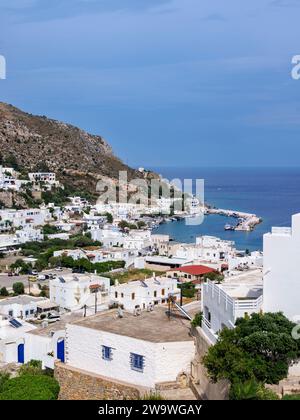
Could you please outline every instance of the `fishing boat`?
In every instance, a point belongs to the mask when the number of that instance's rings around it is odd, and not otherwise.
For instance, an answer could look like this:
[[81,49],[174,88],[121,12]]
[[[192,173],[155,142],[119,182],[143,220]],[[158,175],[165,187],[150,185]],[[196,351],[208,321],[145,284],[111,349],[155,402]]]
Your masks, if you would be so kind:
[[234,231],[235,230],[235,226],[228,224],[226,224],[224,228],[226,232],[227,231]]

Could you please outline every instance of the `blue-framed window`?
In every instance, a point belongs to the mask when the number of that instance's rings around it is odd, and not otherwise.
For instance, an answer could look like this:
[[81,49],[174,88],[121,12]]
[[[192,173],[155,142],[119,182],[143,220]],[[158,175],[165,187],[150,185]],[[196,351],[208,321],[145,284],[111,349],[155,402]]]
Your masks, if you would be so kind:
[[112,348],[107,346],[102,346],[102,359],[104,360],[111,361],[112,359]]
[[145,362],[145,358],[144,356],[133,353],[131,353],[130,356],[130,361],[131,369],[136,371],[143,372],[144,370]]

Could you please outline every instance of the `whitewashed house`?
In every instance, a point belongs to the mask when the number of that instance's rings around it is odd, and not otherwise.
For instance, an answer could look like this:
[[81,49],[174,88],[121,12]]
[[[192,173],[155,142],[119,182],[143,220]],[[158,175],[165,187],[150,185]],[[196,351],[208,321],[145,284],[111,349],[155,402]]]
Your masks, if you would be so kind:
[[172,295],[179,301],[180,297],[180,290],[177,285],[177,280],[175,279],[163,277],[154,278],[138,281],[134,281],[124,284],[117,284],[111,287],[110,296],[111,301],[123,306],[125,310],[133,312],[137,309],[146,310],[153,306],[166,303],[169,296]]
[[113,247],[119,247],[124,246],[124,241],[125,235],[118,229],[114,227],[109,226],[105,226],[104,228],[95,229],[91,230],[91,236],[94,241],[98,241],[102,243],[104,247],[110,248]]
[[191,369],[191,362],[195,355],[195,344],[190,332],[190,322],[179,316],[168,318],[164,308],[157,308],[152,312],[143,311],[140,316],[136,317],[126,311],[121,314],[116,311],[105,312],[68,324],[66,328],[66,366],[83,370],[88,374],[96,374],[112,380],[153,389],[158,384],[164,382],[174,382],[181,373],[189,374]]
[[292,227],[280,228],[273,228],[271,233],[264,235],[264,312],[276,312],[281,311],[291,320],[297,321],[300,317],[300,281],[298,269],[300,246],[300,214],[297,214],[292,217]]
[[38,308],[39,304],[46,302],[50,302],[48,298],[35,297],[27,295],[19,295],[21,296],[11,297],[0,300],[0,314],[13,318],[17,318],[27,320],[25,319],[30,319],[34,318],[37,313]]
[[42,208],[44,209],[30,209],[20,210],[10,209],[0,210],[0,214],[1,220],[7,221],[11,222],[13,227],[17,228],[26,226],[34,228],[34,227],[43,226],[47,221],[51,220],[51,215],[48,209]]
[[[97,275],[87,274],[70,274],[66,275],[62,275],[55,279],[49,281],[50,292],[50,300],[58,305],[62,308],[72,311],[80,310],[85,306],[89,309],[95,309],[95,303],[97,300],[97,311],[106,307],[109,301],[110,285],[110,280],[107,278],[101,277]],[[99,290],[96,297],[94,292],[96,288]]]
[[209,281],[202,285],[201,302],[203,314],[202,328],[209,342],[213,344],[217,341],[218,333],[225,328],[234,328],[237,319],[253,313],[258,313],[262,311],[263,299],[263,288],[261,279],[263,274],[259,271],[250,275],[238,276],[234,277],[226,282],[219,284]]
[[26,333],[37,328],[33,325],[28,323],[23,320],[17,320],[13,318],[12,319],[5,316],[0,316],[0,363],[25,363],[25,337]]
[[59,186],[59,181],[56,180],[56,174],[51,172],[47,173],[41,172],[37,172],[35,173],[29,173],[28,176],[30,181],[36,183],[43,183],[47,184],[51,186]]

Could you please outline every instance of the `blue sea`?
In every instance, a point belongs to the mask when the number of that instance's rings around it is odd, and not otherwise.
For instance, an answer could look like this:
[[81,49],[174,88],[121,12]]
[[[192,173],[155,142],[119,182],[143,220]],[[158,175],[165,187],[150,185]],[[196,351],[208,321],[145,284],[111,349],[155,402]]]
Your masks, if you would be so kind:
[[210,235],[219,237],[223,239],[235,241],[238,249],[243,250],[263,250],[263,235],[271,230],[272,226],[291,226],[291,215],[300,212],[300,168],[176,168],[172,168],[155,168],[153,169],[169,180],[177,178],[184,179],[205,179],[205,202],[220,208],[254,213],[263,219],[263,223],[256,227],[254,231],[250,233],[229,231],[224,230],[225,224],[232,222],[229,218],[216,215],[206,216],[203,224],[196,226],[187,226],[184,221],[164,223],[155,232],[170,234],[173,239],[182,242],[194,242],[196,237],[200,235]]

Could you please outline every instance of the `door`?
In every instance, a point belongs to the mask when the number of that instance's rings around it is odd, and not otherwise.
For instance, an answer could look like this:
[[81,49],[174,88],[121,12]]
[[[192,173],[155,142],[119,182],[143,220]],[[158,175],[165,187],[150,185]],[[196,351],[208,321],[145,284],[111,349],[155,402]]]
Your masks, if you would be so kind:
[[18,347],[18,363],[23,364],[24,364],[24,344],[19,344]]
[[63,364],[65,361],[65,343],[64,339],[62,339],[57,342],[57,357]]

